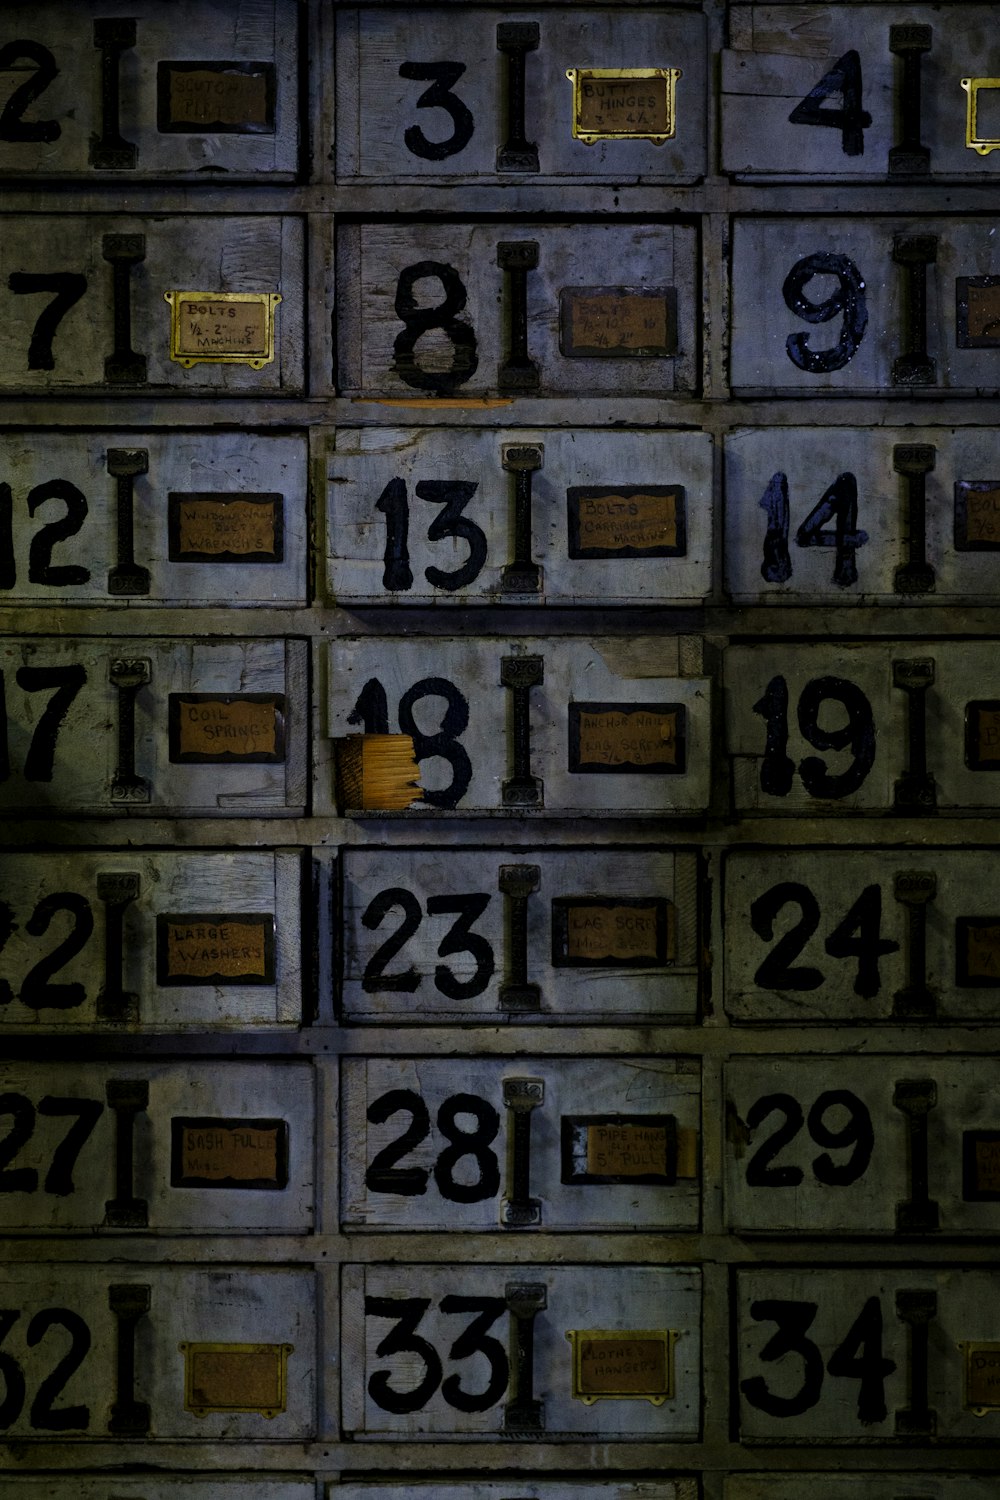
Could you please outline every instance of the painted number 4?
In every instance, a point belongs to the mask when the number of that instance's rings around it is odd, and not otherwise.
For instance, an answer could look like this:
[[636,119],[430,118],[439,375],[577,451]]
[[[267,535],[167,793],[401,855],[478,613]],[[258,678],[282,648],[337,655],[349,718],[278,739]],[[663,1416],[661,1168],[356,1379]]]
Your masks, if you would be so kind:
[[[841,587],[849,587],[857,582],[856,550],[868,542],[868,534],[857,527],[857,484],[854,474],[846,472],[839,475],[799,526],[795,536],[796,545],[803,548],[822,547],[836,549],[832,581]],[[787,476],[780,472],[773,475],[759,503],[768,518],[760,573],[767,583],[784,584],[792,577],[793,569],[789,550],[790,508]],[[834,529],[826,529],[832,520]]]

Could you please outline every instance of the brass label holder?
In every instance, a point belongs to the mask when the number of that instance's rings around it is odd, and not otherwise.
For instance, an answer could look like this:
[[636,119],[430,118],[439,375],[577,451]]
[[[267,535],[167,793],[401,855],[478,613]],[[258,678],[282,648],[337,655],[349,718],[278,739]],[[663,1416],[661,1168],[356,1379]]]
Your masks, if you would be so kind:
[[169,290],[162,295],[171,308],[170,339],[170,358],[188,369],[200,363],[249,366],[256,370],[274,361],[275,354],[275,309],[282,300],[281,294],[272,292],[214,292]]
[[1000,138],[980,138],[978,131],[978,96],[981,89],[1000,89],[1000,78],[984,78],[961,78],[960,83],[967,96],[966,133],[966,147],[975,151],[982,157],[1000,148]]
[[184,1357],[184,1407],[198,1417],[224,1412],[253,1413],[271,1419],[286,1410],[287,1394],[287,1360],[294,1347],[290,1344],[194,1342],[181,1342],[177,1347]]
[[589,1406],[600,1400],[645,1400],[657,1408],[675,1395],[674,1362],[674,1345],[678,1336],[676,1330],[656,1329],[575,1329],[566,1331],[572,1352],[572,1397]]
[[[683,71],[677,68],[569,68],[565,73],[573,88],[573,136],[589,146],[603,140],[645,140],[660,146],[676,135],[676,84]],[[640,88],[647,90],[647,97],[640,103],[634,102],[634,91]],[[632,95],[615,100],[614,94],[630,90]]]

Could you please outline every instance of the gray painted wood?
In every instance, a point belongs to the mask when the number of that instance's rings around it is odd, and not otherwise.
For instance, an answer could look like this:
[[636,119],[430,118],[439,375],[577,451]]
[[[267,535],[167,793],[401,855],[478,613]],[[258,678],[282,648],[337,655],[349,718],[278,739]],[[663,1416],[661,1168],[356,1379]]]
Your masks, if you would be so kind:
[[[970,397],[996,390],[1000,382],[1000,347],[957,347],[956,279],[996,274],[993,221],[973,216],[892,218],[868,215],[845,219],[815,217],[779,222],[749,217],[736,220],[734,237],[731,379],[735,393],[778,391],[786,395],[905,393],[925,400],[949,391]],[[785,342],[790,335],[806,334],[809,352],[833,349],[839,341],[843,319],[839,314],[819,326],[805,322],[786,306],[782,289],[789,272],[799,261],[818,252],[845,256],[856,267],[865,286],[869,323],[852,359],[828,373],[804,371],[790,359]],[[893,364],[909,347],[904,319],[904,298],[908,268],[893,261],[893,241],[921,236],[937,237],[936,263],[927,267],[927,353],[936,363],[936,379],[927,386],[894,385]],[[809,278],[802,295],[814,304],[822,304],[839,288],[837,278],[824,272]]]
[[[62,1307],[83,1317],[92,1334],[90,1349],[63,1389],[59,1405],[84,1408],[72,1428],[60,1433],[55,1442],[98,1440],[107,1436],[110,1411],[117,1394],[116,1365],[117,1320],[108,1306],[110,1285],[148,1286],[151,1304],[135,1328],[135,1399],[149,1403],[153,1431],[157,1436],[207,1440],[306,1439],[316,1430],[316,1288],[312,1270],[288,1267],[266,1269],[244,1265],[215,1269],[168,1266],[63,1266],[7,1267],[0,1276],[5,1305],[19,1310],[18,1335],[9,1348],[23,1362],[30,1391],[52,1369],[51,1353],[44,1343],[25,1348],[25,1336],[32,1317],[48,1307]],[[258,1412],[210,1411],[201,1416],[185,1408],[184,1356],[177,1346],[182,1342],[289,1345],[286,1409],[268,1418]],[[52,1432],[32,1429],[27,1409],[8,1430],[40,1454],[54,1441]]]
[[[712,444],[703,433],[501,429],[339,429],[327,468],[327,580],[331,599],[344,604],[579,604],[659,602],[694,603],[704,598],[711,588],[712,490]],[[456,588],[427,578],[427,568],[453,573],[464,567],[472,552],[468,541],[454,537],[431,541],[427,530],[440,514],[416,486],[457,479],[476,487],[462,513],[486,535],[487,558],[474,579]],[[504,593],[501,570],[513,559],[515,474],[503,467],[505,452],[512,447],[541,448],[541,466],[531,474],[531,555],[542,571],[539,592]],[[631,549],[655,546],[653,529],[629,491],[681,485],[686,538],[682,556],[570,556],[581,548]],[[386,520],[375,506],[392,481],[403,480],[408,496],[411,585],[406,591],[385,587]],[[580,542],[572,546],[570,514],[580,515]],[[606,490],[607,498],[569,496],[575,489]]]
[[[0,168],[5,176],[65,178],[88,177],[123,184],[145,179],[225,180],[264,176],[288,181],[293,176],[298,156],[296,51],[298,8],[293,0],[181,0],[166,9],[152,0],[104,0],[98,10],[63,0],[39,6],[15,3],[5,8],[0,45],[26,39],[50,52],[58,73],[23,114],[24,123],[51,122],[59,131],[51,141],[0,141]],[[250,134],[197,127],[197,118],[181,133],[162,129],[158,117],[158,63],[169,60],[212,63],[265,63],[272,70],[275,107],[272,125]],[[123,49],[118,67],[120,95],[119,122],[121,136],[136,147],[135,167],[115,172],[93,164],[90,142],[102,136],[101,51],[95,46],[93,18],[135,20],[135,46]],[[0,70],[0,97],[5,101],[30,77],[35,65],[26,56]]]
[[[303,242],[301,222],[293,216],[162,215],[155,218],[117,213],[95,215],[8,216],[0,252],[0,390],[30,393],[66,393],[96,388],[103,394],[137,398],[157,389],[196,394],[231,392],[238,396],[300,393],[303,385]],[[202,292],[280,292],[283,299],[275,314],[275,359],[258,370],[242,365],[199,363],[189,370],[170,357],[170,309],[162,294],[169,290]],[[130,269],[132,348],[146,358],[146,381],[140,385],[105,384],[105,359],[114,352],[113,268],[102,253],[105,235],[145,235],[145,258]],[[52,339],[52,368],[29,364],[30,342],[39,316],[54,300],[53,291],[11,292],[8,278],[19,273],[34,275],[84,275],[87,285],[79,299],[65,312]]]
[[[326,731],[335,739],[359,731],[349,720],[364,684],[375,677],[384,684],[389,708],[389,732],[397,732],[397,704],[411,686],[434,676],[454,683],[469,705],[468,729],[460,735],[473,767],[469,788],[458,804],[462,811],[502,811],[502,783],[513,774],[506,744],[512,693],[500,684],[501,657],[519,655],[544,657],[544,683],[530,689],[531,771],[544,781],[545,809],[552,813],[602,810],[616,815],[630,811],[691,812],[704,808],[708,798],[709,683],[704,678],[668,676],[670,649],[652,639],[627,642],[532,639],[464,639],[337,642],[330,647]],[[675,703],[684,706],[687,731],[686,770],[674,773],[616,770],[610,761],[610,772],[569,771],[569,707],[577,702],[613,705]],[[438,754],[421,772],[422,788],[447,791],[453,781],[452,769]],[[445,701],[433,693],[415,712],[424,733],[437,731]]]
[[[387,1317],[363,1316],[364,1298],[429,1297],[431,1304],[421,1322],[422,1335],[445,1356],[456,1336],[458,1320],[439,1309],[442,1296],[504,1297],[506,1285],[527,1282],[546,1287],[547,1305],[534,1319],[534,1393],[544,1403],[546,1436],[556,1438],[647,1436],[689,1442],[698,1435],[700,1408],[700,1271],[687,1267],[533,1265],[529,1268],[492,1265],[411,1265],[405,1266],[345,1266],[342,1283],[343,1347],[348,1367],[358,1372],[342,1382],[344,1428],[360,1437],[381,1434],[407,1442],[432,1437],[485,1437],[500,1432],[507,1392],[483,1412],[462,1412],[449,1405],[438,1391],[418,1413],[397,1415],[380,1409],[365,1389],[372,1374],[384,1368],[390,1371],[390,1383],[398,1390],[412,1389],[424,1373],[420,1359],[403,1354],[386,1361],[375,1351],[393,1324]],[[669,1329],[678,1334],[674,1348],[675,1394],[658,1407],[645,1399],[601,1400],[590,1406],[571,1395],[571,1347],[565,1331],[579,1328],[616,1330]],[[504,1342],[511,1315],[502,1312],[492,1334]],[[455,1366],[471,1386],[470,1366]]]
[[[906,427],[738,429],[726,439],[726,588],[735,602],[861,604],[870,606],[953,605],[993,600],[997,584],[993,532],[993,500],[988,491],[989,477],[1000,472],[1000,448],[993,428]],[[858,527],[868,538],[855,552],[856,584],[837,584],[834,579],[836,553],[825,546],[798,546],[795,532],[841,473],[854,474],[858,493]],[[908,561],[908,480],[894,470],[893,449],[916,445],[933,447],[933,469],[925,476],[926,559],[934,573],[932,590],[924,593],[896,591],[896,569]],[[775,472],[786,474],[790,501],[790,577],[782,583],[764,583],[761,573],[767,519],[761,502]],[[962,503],[975,514],[962,524]],[[968,498],[969,484],[982,486]],[[832,536],[835,522],[825,528]]]
[[[128,1227],[108,1222],[107,1203],[117,1198],[115,1179],[117,1123],[107,1089],[120,1079],[146,1083],[149,1104],[135,1115],[133,1193],[147,1205],[146,1223],[134,1227],[157,1234],[247,1233],[307,1233],[312,1225],[314,1092],[310,1066],[296,1062],[269,1063],[175,1064],[135,1060],[115,1063],[8,1063],[0,1067],[0,1092],[26,1098],[37,1112],[31,1137],[18,1155],[17,1166],[36,1174],[36,1187],[12,1192],[5,1205],[6,1230],[63,1233]],[[235,1149],[211,1147],[204,1156],[216,1185],[174,1183],[173,1124],[175,1120],[243,1121],[263,1174],[272,1171],[273,1157],[250,1121],[283,1120],[288,1146],[282,1152],[287,1185],[268,1190],[225,1182],[224,1167],[234,1165]],[[73,1165],[70,1193],[57,1192],[47,1184],[55,1156],[75,1116],[50,1116],[37,1105],[48,1095],[94,1102],[103,1108]],[[245,1178],[251,1175],[252,1158],[249,1146],[240,1152],[236,1168]],[[188,1126],[196,1136],[212,1135],[212,1125]],[[182,1161],[202,1160],[192,1145]]]
[[[107,849],[95,852],[6,854],[1,867],[5,900],[13,909],[16,927],[5,944],[0,962],[14,997],[0,1014],[10,1031],[120,1030],[121,1022],[101,1018],[97,1002],[106,980],[106,918],[98,890],[99,877],[122,873],[138,876],[139,894],[123,911],[123,990],[138,997],[134,1031],[235,1030],[297,1026],[302,1016],[301,943],[301,860],[294,851],[182,852]],[[201,912],[274,916],[274,983],[218,984],[200,979],[190,984],[160,985],[156,944],[158,916]],[[45,911],[59,892],[82,896],[93,914],[94,928],[81,949],[53,977],[56,982],[81,986],[80,1001],[69,1007],[33,1007],[19,999],[25,977],[46,953],[73,930],[71,913],[54,912],[44,933],[36,938],[27,926],[39,904]]]
[[[28,806],[40,812],[73,811],[109,814],[126,803],[130,812],[199,812],[203,815],[280,812],[302,800],[299,739],[304,737],[307,707],[300,685],[305,653],[300,642],[279,640],[177,641],[128,640],[124,647],[120,641],[5,639],[0,660],[7,684],[8,737],[11,749],[11,772],[0,792],[0,807],[8,817]],[[204,695],[210,703],[192,713],[213,714],[221,721],[213,745],[203,733],[198,754],[215,755],[214,744],[232,743],[222,718],[239,710],[213,709],[220,699],[250,694],[284,697],[286,751],[273,763],[214,761],[194,762],[173,758],[168,735],[171,695]],[[110,680],[115,661],[149,662],[148,681],[135,696],[135,773],[149,784],[147,798],[117,799],[114,788],[120,762],[118,732],[121,690]],[[45,739],[42,717],[56,690],[66,695],[76,687],[56,737],[49,780],[41,763],[29,778],[31,747]],[[86,674],[37,684],[22,674],[37,668]],[[236,735],[235,744],[252,743]]]
[[[885,179],[889,175],[888,152],[903,139],[899,128],[902,64],[890,51],[890,27],[900,22],[931,27],[932,44],[921,63],[921,141],[930,151],[930,178],[982,182],[996,179],[992,155],[981,156],[966,146],[966,98],[959,81],[962,77],[990,75],[991,19],[989,6],[949,6],[946,17],[932,6],[899,8],[891,6],[790,6],[780,4],[731,7],[731,21],[737,45],[722,54],[722,160],[724,169],[746,177],[804,181]],[[863,81],[862,107],[873,119],[865,130],[863,155],[846,155],[839,130],[789,123],[789,115],[849,49],[858,52]],[[841,108],[842,97],[835,92],[822,107]],[[988,97],[982,94],[981,125],[987,126]]]
[[[503,1205],[512,1190],[503,1159],[513,1151],[513,1114],[504,1104],[504,1083],[523,1078],[540,1081],[545,1096],[531,1114],[529,1192],[539,1203],[539,1226],[546,1230],[691,1229],[698,1225],[700,1194],[698,1179],[687,1171],[672,1184],[567,1182],[562,1140],[566,1120],[588,1116],[674,1117],[677,1128],[696,1134],[701,1104],[697,1066],[666,1057],[621,1060],[521,1059],[372,1059],[350,1059],[343,1067],[342,1222],[346,1228],[496,1232],[505,1221]],[[380,1124],[368,1122],[373,1104],[394,1090],[405,1090],[422,1098],[434,1121],[446,1100],[470,1094],[487,1107],[482,1117],[491,1121],[484,1129],[468,1110],[459,1111],[457,1129],[448,1128],[447,1138],[437,1126],[400,1161],[408,1168],[428,1171],[427,1192],[408,1196],[366,1186],[366,1174],[376,1155],[399,1138],[411,1120],[405,1111]],[[463,1146],[462,1136],[493,1133],[491,1110],[499,1124],[485,1158],[494,1157],[500,1176],[498,1191],[469,1204],[443,1197],[432,1170],[453,1135]],[[449,1169],[461,1187],[481,1185],[485,1168],[469,1155]]]
[[[542,7],[518,12],[515,20],[539,25],[540,45],[526,59],[526,137],[538,146],[539,171],[531,174],[497,172],[497,151],[505,142],[505,62],[496,45],[496,27],[504,12],[467,5],[457,29],[452,11],[426,6],[417,11],[343,10],[337,14],[337,169],[340,180],[392,181],[409,178],[427,181],[470,182],[498,177],[505,182],[586,181],[693,182],[703,174],[705,163],[705,43],[702,17],[693,11],[608,10],[596,7]],[[573,136],[573,92],[565,72],[570,68],[680,68],[684,76],[676,83],[676,136],[659,146],[643,140],[609,140],[590,146]],[[407,149],[405,130],[417,126],[430,143],[447,142],[456,132],[448,114],[416,106],[429,83],[399,77],[403,62],[427,63],[443,59],[452,61],[466,70],[451,91],[473,111],[473,134],[463,150],[430,160]]]
[[[868,1233],[890,1237],[898,1233],[897,1212],[911,1199],[909,1116],[894,1103],[897,1087],[909,1085],[933,1101],[927,1116],[930,1197],[938,1206],[937,1218],[943,1234],[996,1235],[996,1203],[965,1200],[963,1185],[963,1138],[966,1132],[995,1131],[995,1097],[998,1059],[978,1054],[967,1056],[872,1056],[839,1059],[833,1071],[828,1058],[781,1057],[732,1060],[727,1068],[727,1129],[726,1220],[735,1232],[853,1236]],[[775,1136],[787,1117],[777,1104],[751,1129],[747,1118],[757,1101],[777,1095],[794,1098],[818,1127],[815,1137],[806,1123],[765,1163],[768,1171],[792,1170],[802,1175],[791,1187],[748,1182],[748,1164]],[[830,1181],[824,1153],[844,1182]],[[873,1144],[869,1155],[863,1144],[869,1120]],[[843,1132],[845,1145],[832,1146],[829,1138]],[[857,1148],[847,1138],[856,1128],[861,1142]],[[845,1180],[864,1166],[854,1181]]]
[[[995,1016],[1000,985],[992,986],[985,970],[975,986],[958,982],[956,966],[960,937],[956,924],[963,919],[989,920],[996,909],[991,878],[993,851],[917,848],[894,850],[872,849],[751,852],[735,851],[725,857],[726,1009],[735,1021],[799,1025],[817,1020],[834,1024],[884,1022],[892,1019],[895,994],[907,985],[908,926],[906,908],[895,896],[897,878],[914,871],[933,877],[936,887],[926,910],[926,982],[942,1021],[991,1021]],[[799,919],[798,907],[791,903],[775,923],[773,942],[753,932],[750,914],[754,903],[783,881],[807,886],[817,898],[822,916],[816,932],[806,938],[794,963],[822,974],[822,982],[810,991],[783,992],[755,980],[756,971],[781,935]],[[859,996],[854,988],[858,963],[826,954],[825,938],[844,918],[865,890],[875,886],[881,899],[881,940],[899,947],[879,957],[880,988],[875,995]]]
[[816,1304],[817,1310],[806,1335],[827,1362],[868,1300],[877,1299],[883,1315],[882,1356],[896,1367],[885,1375],[886,1416],[863,1422],[858,1417],[858,1385],[855,1379],[825,1375],[818,1401],[801,1415],[775,1417],[751,1406],[744,1389],[739,1405],[740,1435],[747,1445],[779,1441],[795,1444],[815,1443],[816,1439],[840,1445],[881,1439],[900,1451],[912,1446],[912,1434],[896,1428],[896,1414],[907,1407],[908,1326],[895,1315],[895,1298],[902,1290],[936,1293],[937,1311],[929,1330],[934,1354],[928,1378],[928,1403],[936,1412],[937,1438],[960,1445],[966,1454],[989,1436],[982,1419],[965,1408],[962,1343],[997,1340],[1000,1330],[995,1295],[996,1278],[987,1271],[967,1269],[960,1279],[950,1270],[935,1271],[930,1265],[905,1269],[871,1266],[865,1269],[754,1269],[737,1272],[737,1302],[739,1325],[739,1377],[741,1382],[760,1375],[775,1394],[793,1395],[801,1384],[802,1357],[773,1364],[762,1360],[761,1350],[775,1328],[768,1319],[753,1319],[750,1303],[775,1298]]
[[[24,435],[0,435],[0,474],[11,489],[16,583],[4,593],[6,600],[53,606],[76,603],[102,604],[123,611],[128,607],[207,605],[260,607],[305,604],[308,529],[306,444],[302,437],[260,432],[189,432],[162,429],[154,432],[110,431],[49,434],[41,447]],[[114,450],[144,453],[147,471],[131,478],[135,562],[149,573],[147,593],[114,594],[108,575],[119,563],[117,481],[107,467]],[[252,548],[265,525],[254,526],[245,506],[241,523],[225,528],[225,501],[214,496],[280,494],[284,523],[279,527],[281,562],[249,562],[235,550]],[[47,526],[59,526],[69,510],[64,497],[43,498],[44,488],[59,479],[82,493],[87,510],[74,535],[55,543],[50,564],[58,569],[82,569],[89,576],[49,583],[32,577],[31,547]],[[185,522],[179,546],[171,546],[170,495],[210,495],[219,523],[212,531],[204,502],[200,502],[205,519]],[[198,541],[210,548],[199,560],[184,560]],[[28,511],[36,491],[34,516]]]
[[[697,381],[697,320],[695,304],[696,237],[693,227],[652,223],[609,225],[584,222],[570,226],[533,223],[522,230],[468,223],[439,226],[432,224],[342,226],[337,235],[337,296],[343,308],[338,319],[339,389],[350,395],[427,398],[428,390],[408,384],[394,368],[394,341],[406,331],[395,310],[397,283],[404,269],[430,260],[454,268],[468,297],[456,320],[475,330],[479,367],[457,387],[461,397],[487,395],[497,391],[497,366],[507,355],[508,317],[503,271],[497,266],[497,244],[521,240],[539,245],[538,267],[527,273],[528,354],[538,367],[540,395],[600,395],[620,391],[661,396],[692,391]],[[667,356],[566,356],[560,352],[560,291],[578,287],[676,287],[679,353]],[[428,372],[452,371],[454,347],[437,328],[423,335],[415,348],[418,364]],[[445,294],[436,275],[417,279],[414,294],[419,309],[439,307]]]
[[[539,869],[539,888],[527,900],[528,982],[540,986],[539,1012],[518,1016],[530,1024],[621,1024],[627,1019],[694,1019],[697,1003],[697,862],[692,852],[588,848],[560,851],[532,848],[471,850],[447,847],[427,850],[347,848],[342,855],[342,1002],[345,1016],[356,1023],[486,1022],[510,1015],[501,1008],[501,992],[512,958],[499,881],[503,866],[526,865]],[[608,963],[568,968],[554,964],[555,902],[572,897],[614,899],[652,896],[669,901],[675,926],[675,957],[661,965],[619,967]],[[428,913],[427,904],[468,892],[489,894],[489,902],[470,928],[488,943],[495,963],[480,996],[451,998],[435,982],[435,971],[442,962],[437,950],[456,920],[455,914]],[[421,924],[386,971],[414,970],[421,978],[412,994],[392,989],[365,991],[363,976],[377,951],[402,921],[401,908],[392,909],[376,929],[363,920],[378,893],[393,886],[411,892],[424,913]],[[448,969],[466,983],[477,968],[468,952],[448,956]]]

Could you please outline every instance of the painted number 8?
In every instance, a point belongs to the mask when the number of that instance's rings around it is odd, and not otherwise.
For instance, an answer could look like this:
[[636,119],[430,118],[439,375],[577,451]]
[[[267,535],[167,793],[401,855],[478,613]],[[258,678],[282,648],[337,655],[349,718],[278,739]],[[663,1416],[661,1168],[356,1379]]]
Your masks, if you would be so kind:
[[[786,307],[809,324],[825,323],[841,313],[843,322],[839,339],[833,348],[814,350],[809,348],[810,334],[799,332],[788,335],[786,345],[788,357],[798,368],[813,374],[829,373],[847,365],[857,351],[866,330],[868,319],[864,281],[858,268],[848,257],[830,252],[817,252],[799,260],[791,269],[785,279],[782,290]],[[814,275],[829,275],[837,278],[840,288],[824,301],[815,303],[804,295],[804,288]]]

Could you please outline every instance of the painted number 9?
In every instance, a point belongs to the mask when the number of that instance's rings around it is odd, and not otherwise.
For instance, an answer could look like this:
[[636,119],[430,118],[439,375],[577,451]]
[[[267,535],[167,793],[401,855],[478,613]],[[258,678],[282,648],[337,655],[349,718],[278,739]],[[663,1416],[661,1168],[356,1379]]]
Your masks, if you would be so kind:
[[[858,268],[847,256],[829,252],[817,252],[799,260],[791,269],[785,279],[782,290],[786,306],[799,317],[810,324],[821,324],[841,314],[843,321],[839,339],[832,348],[815,350],[809,348],[810,334],[799,332],[787,335],[786,349],[789,359],[800,369],[813,374],[825,374],[844,367],[854,356],[864,335],[868,320],[864,281]],[[804,288],[815,275],[827,275],[837,278],[839,288],[822,302],[816,303],[805,295]]]

